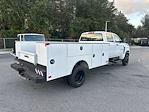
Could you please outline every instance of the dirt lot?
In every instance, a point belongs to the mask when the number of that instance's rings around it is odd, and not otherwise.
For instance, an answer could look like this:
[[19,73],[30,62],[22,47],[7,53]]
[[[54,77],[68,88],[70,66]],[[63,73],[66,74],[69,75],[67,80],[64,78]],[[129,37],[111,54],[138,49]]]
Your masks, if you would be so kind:
[[18,75],[18,73],[10,68],[10,64],[14,62],[14,58],[9,55],[0,55],[0,77],[1,75],[0,82],[0,112],[149,112],[149,48],[132,48],[131,53],[130,62],[128,66],[124,67],[118,64],[111,65],[91,70],[86,79],[86,83],[80,88],[74,89],[66,85],[62,79],[57,80],[46,83],[40,84],[34,84],[33,82],[21,79]]

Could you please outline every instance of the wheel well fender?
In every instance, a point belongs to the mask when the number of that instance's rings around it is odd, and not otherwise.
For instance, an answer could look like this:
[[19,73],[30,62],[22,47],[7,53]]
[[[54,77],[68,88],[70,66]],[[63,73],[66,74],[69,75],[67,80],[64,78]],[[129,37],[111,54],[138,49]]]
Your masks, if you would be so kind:
[[83,66],[85,69],[89,69],[89,66],[87,62],[83,60],[78,62],[74,65],[74,66],[72,70],[72,73],[74,69],[79,65],[79,66]]

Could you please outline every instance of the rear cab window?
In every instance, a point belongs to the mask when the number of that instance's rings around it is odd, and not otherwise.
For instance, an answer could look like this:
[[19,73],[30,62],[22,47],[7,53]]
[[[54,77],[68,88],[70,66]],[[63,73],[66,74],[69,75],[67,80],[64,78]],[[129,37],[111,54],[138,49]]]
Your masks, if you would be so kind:
[[81,41],[103,41],[103,37],[102,33],[90,33],[88,34],[82,34],[81,37]]

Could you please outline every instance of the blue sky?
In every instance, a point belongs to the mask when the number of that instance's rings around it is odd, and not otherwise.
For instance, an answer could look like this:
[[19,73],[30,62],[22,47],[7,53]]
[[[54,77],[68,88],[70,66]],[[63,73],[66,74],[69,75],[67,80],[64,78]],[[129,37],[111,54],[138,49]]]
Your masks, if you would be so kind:
[[137,13],[133,13],[125,16],[128,18],[130,24],[134,25],[136,27],[140,25],[141,25],[141,21],[144,15],[143,13],[142,15]]
[[[129,24],[130,23],[136,27],[139,25],[141,25],[141,21],[145,14],[149,13],[149,0],[115,0],[115,6],[119,9],[117,10],[122,11],[129,20]],[[110,0],[108,1],[112,1],[114,0]]]

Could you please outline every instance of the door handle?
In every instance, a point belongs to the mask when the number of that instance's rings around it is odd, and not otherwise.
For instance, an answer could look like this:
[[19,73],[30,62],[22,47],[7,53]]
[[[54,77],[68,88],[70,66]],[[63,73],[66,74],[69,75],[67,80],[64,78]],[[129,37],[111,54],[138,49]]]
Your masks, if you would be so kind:
[[83,50],[83,46],[82,47],[81,45],[80,50]]
[[119,46],[119,44],[115,44],[118,46]]
[[95,58],[95,54],[93,54],[93,58]]

